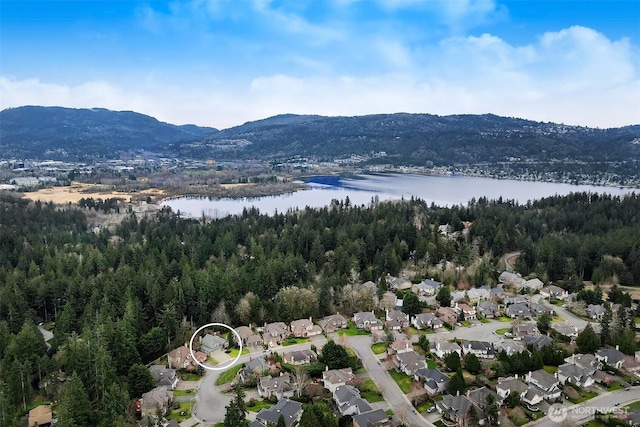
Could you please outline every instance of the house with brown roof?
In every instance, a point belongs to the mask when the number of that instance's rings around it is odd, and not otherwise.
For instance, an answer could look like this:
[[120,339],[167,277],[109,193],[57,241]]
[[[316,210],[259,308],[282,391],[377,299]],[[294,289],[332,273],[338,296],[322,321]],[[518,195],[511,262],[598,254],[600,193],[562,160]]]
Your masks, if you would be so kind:
[[389,354],[399,354],[414,351],[413,346],[410,340],[402,339],[397,339],[389,345],[388,350]]
[[243,346],[245,346],[249,348],[253,348],[258,347],[263,345],[263,341],[261,336],[255,333],[254,333],[252,329],[246,326],[241,326],[235,329],[235,330],[241,338]]
[[322,334],[322,330],[319,326],[314,324],[311,318],[306,319],[302,319],[296,320],[291,322],[291,330],[292,334],[296,337],[310,337]]
[[391,311],[387,310],[385,312],[385,321],[394,321],[400,324],[401,329],[408,328],[410,324],[408,315],[400,311],[396,310]]
[[476,313],[477,315],[475,308],[468,305],[469,304],[456,302],[455,307],[458,312],[462,312],[463,315],[465,320],[474,320],[477,318]]
[[325,333],[331,333],[342,329],[346,329],[348,325],[346,319],[339,312],[337,314],[326,316],[318,321],[319,326],[322,328]]
[[155,417],[159,409],[162,414],[168,413],[171,404],[173,400],[173,393],[163,386],[164,387],[157,387],[148,392],[143,394],[140,400],[141,416],[151,416]]
[[317,356],[315,352],[311,350],[296,350],[288,352],[282,354],[283,362],[293,365],[306,365],[314,363],[317,361]]
[[333,394],[337,387],[346,385],[352,382],[356,378],[352,371],[352,368],[336,369],[330,370],[327,368],[323,373],[322,378],[323,386],[327,389]]
[[28,427],[46,427],[51,426],[53,422],[51,405],[41,405],[36,407],[29,411],[28,418]]
[[[168,354],[168,363],[170,368],[177,369],[185,369],[189,370],[196,369],[198,365],[192,357],[189,347],[186,344],[182,346],[175,349]],[[194,354],[198,362],[203,363],[207,360],[207,356],[205,353],[198,351],[194,351]]]
[[418,329],[437,329],[443,327],[443,322],[439,319],[432,313],[421,313],[411,318],[411,323]]
[[441,321],[445,323],[454,324],[457,322],[458,316],[457,312],[453,308],[449,307],[440,307],[436,310],[436,314]]
[[263,328],[263,340],[269,347],[273,347],[275,345],[280,345],[290,334],[288,326],[283,322],[272,322],[274,323],[265,324]]

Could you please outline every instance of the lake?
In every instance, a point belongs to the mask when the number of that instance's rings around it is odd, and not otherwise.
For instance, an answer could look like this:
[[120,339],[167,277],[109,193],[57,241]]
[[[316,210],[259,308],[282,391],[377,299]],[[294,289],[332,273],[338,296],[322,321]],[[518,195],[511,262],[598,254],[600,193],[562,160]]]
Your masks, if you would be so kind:
[[262,213],[272,215],[276,212],[285,212],[291,209],[303,209],[307,207],[321,207],[328,206],[332,200],[344,200],[349,197],[351,205],[369,205],[375,196],[379,201],[418,198],[441,206],[464,205],[473,198],[487,197],[489,199],[511,199],[523,204],[530,200],[556,195],[564,195],[574,192],[589,192],[622,195],[635,191],[635,189],[586,185],[575,185],[559,183],[520,181],[451,175],[445,176],[432,176],[412,174],[365,174],[350,178],[326,177],[312,177],[307,185],[308,189],[287,194],[255,198],[231,199],[227,198],[215,199],[204,197],[181,197],[164,201],[161,206],[169,206],[175,212],[180,212],[182,216],[199,218],[204,215],[210,218],[220,218],[231,215],[241,214],[244,208],[255,207]]

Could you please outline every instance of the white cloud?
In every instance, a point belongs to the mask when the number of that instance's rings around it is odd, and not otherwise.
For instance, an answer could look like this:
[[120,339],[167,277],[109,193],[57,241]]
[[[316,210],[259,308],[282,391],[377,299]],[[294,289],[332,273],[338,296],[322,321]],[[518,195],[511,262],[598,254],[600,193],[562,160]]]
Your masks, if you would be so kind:
[[154,77],[134,87],[111,81],[94,81],[75,86],[47,83],[35,79],[21,80],[0,76],[0,108],[24,105],[59,105],[71,107],[98,107],[133,110],[176,124],[193,123],[224,128],[282,113],[308,113],[330,115],[356,115],[378,113],[406,112],[439,114],[486,113],[598,127],[610,127],[640,123],[640,73],[638,48],[626,40],[611,41],[598,32],[582,27],[572,27],[561,31],[546,33],[529,45],[514,46],[493,35],[447,39],[434,46],[423,46],[418,50],[409,50],[397,41],[387,41],[374,47],[385,53],[386,62],[396,64],[385,72],[371,72],[365,75],[354,73],[332,73],[314,58],[308,60],[312,75],[282,71],[267,75],[254,74],[251,78],[220,76],[205,81],[193,75],[178,81]]

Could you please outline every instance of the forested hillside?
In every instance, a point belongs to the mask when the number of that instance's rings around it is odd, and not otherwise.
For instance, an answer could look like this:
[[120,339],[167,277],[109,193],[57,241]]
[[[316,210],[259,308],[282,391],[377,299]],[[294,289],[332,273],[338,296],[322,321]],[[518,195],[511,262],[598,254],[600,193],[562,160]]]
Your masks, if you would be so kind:
[[[138,219],[132,215],[113,231],[89,232],[85,215],[80,207],[57,207],[51,204],[34,203],[4,195],[0,196],[0,408],[0,426],[14,426],[25,402],[59,399],[60,425],[70,425],[69,420],[84,420],[73,425],[121,426],[127,421],[130,405],[128,374],[132,364],[149,362],[189,337],[193,327],[217,320],[234,325],[326,315],[339,308],[342,312],[372,308],[373,300],[361,297],[359,283],[397,274],[412,254],[417,264],[418,279],[440,273],[443,260],[462,267],[457,274],[439,277],[454,286],[495,284],[497,257],[510,250],[524,250],[518,266],[523,275],[534,272],[541,278],[578,290],[582,279],[605,283],[615,280],[625,285],[640,285],[640,198],[635,194],[622,198],[582,193],[519,205],[509,201],[474,200],[466,207],[440,208],[415,200],[356,207],[346,202],[335,202],[328,208],[267,216],[250,209],[242,215],[205,223],[182,219],[165,210],[152,219]],[[49,350],[35,324],[55,320],[54,337]],[[453,237],[438,234],[438,224],[450,224],[455,231],[463,231],[463,221],[472,222],[469,233],[455,233]],[[57,379],[62,371],[71,379],[64,386]],[[379,291],[386,289],[382,280]]]

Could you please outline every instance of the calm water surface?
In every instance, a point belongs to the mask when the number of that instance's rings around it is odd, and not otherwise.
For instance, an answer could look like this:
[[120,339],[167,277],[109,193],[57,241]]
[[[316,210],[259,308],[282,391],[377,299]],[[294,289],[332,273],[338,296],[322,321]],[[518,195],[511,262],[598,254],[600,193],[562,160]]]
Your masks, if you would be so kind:
[[489,199],[513,199],[520,203],[555,195],[564,195],[574,192],[592,192],[622,195],[632,192],[632,189],[586,185],[521,181],[459,176],[429,176],[409,174],[368,174],[359,176],[355,179],[344,179],[334,180],[329,184],[310,183],[307,190],[282,195],[254,198],[232,199],[212,199],[204,197],[183,197],[164,201],[161,205],[170,207],[175,212],[180,212],[183,216],[220,218],[231,215],[241,214],[244,208],[255,207],[262,213],[272,215],[276,212],[281,212],[309,207],[323,207],[329,205],[332,200],[344,200],[349,197],[351,205],[369,205],[376,196],[380,201],[417,198],[442,206],[463,205],[473,198],[487,197]]

